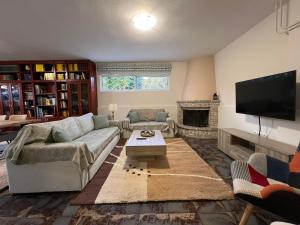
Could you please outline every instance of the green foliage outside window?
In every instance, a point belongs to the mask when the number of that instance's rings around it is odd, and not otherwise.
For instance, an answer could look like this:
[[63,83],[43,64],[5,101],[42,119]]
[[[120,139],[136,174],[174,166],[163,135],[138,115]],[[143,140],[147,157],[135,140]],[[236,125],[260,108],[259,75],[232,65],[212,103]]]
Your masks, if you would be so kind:
[[152,77],[140,76],[103,76],[102,79],[102,89],[100,90],[107,91],[113,91],[134,90],[167,90],[169,87],[169,77],[163,76],[159,77],[159,76]]

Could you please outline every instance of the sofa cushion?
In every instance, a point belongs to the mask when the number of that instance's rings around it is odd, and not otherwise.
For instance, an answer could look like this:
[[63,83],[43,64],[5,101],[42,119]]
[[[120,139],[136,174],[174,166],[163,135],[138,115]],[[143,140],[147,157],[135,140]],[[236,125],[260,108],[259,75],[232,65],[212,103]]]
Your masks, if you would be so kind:
[[107,127],[109,128],[97,129],[99,130],[94,130],[79,138],[73,141],[74,143],[79,142],[84,142],[87,146],[89,150],[93,155],[95,160],[100,154],[101,154],[104,149],[116,135],[118,135],[120,131],[117,127]]
[[137,112],[139,116],[139,121],[154,121],[156,120],[156,116],[157,112],[165,112],[165,110],[163,109],[131,109],[129,113],[135,111],[133,112]]
[[94,126],[94,128],[95,130],[109,127],[109,124],[108,117],[104,115],[96,115],[98,116],[93,116]]
[[169,129],[168,123],[166,122],[162,122],[151,121],[147,122],[141,122],[130,124],[129,125],[129,129],[132,130],[148,130],[146,129],[156,130],[165,131]]
[[130,123],[136,123],[140,121],[138,113],[134,111],[133,111],[131,112],[130,112],[128,116],[130,120]]
[[52,129],[51,134],[52,132],[52,137],[54,142],[58,143],[63,142],[68,142],[72,141],[72,139],[68,133],[63,129],[59,127],[55,126],[53,126]]
[[82,135],[83,135],[93,130],[94,130],[94,124],[93,117],[93,113],[89,113],[78,117],[74,117],[74,118],[78,123],[81,130]]
[[168,115],[168,113],[164,112],[157,112],[156,117],[156,121],[159,122],[166,122]]
[[79,124],[74,117],[69,117],[67,118],[56,122],[59,122],[59,126],[62,128],[71,136],[72,140],[73,140],[81,136],[82,136],[82,132],[80,127]]

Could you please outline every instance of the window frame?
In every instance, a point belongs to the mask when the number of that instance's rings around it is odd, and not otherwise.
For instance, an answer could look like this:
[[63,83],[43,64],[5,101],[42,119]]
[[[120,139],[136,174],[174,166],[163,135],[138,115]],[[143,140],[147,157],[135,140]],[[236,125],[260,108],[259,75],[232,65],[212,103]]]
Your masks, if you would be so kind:
[[[105,76],[107,75],[101,76],[103,75],[99,75],[100,91],[105,93],[112,92],[116,93],[117,92],[163,92],[170,91],[170,80],[171,82],[170,76],[155,76],[158,77],[166,77],[167,79],[168,87],[164,89],[137,89],[135,85],[135,88],[130,90],[129,89],[115,90],[107,90],[103,89],[103,80],[102,82],[103,77],[110,77],[109,75]],[[152,77],[150,76],[140,76],[141,77]],[[137,78],[138,76],[136,75],[131,75]],[[118,76],[114,76],[117,77],[122,77],[122,75]],[[135,79],[135,83],[137,80],[138,79]]]

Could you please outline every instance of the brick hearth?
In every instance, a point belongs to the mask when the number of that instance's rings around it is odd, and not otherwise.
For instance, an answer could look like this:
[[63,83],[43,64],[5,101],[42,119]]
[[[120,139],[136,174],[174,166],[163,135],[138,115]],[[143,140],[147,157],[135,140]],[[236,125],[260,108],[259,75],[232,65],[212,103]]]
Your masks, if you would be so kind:
[[[210,100],[196,100],[192,101],[177,101],[178,118],[178,122],[177,126],[179,135],[182,136],[207,139],[216,138],[217,138],[218,122],[218,107],[220,103],[220,101]],[[183,109],[198,109],[209,110],[208,121],[208,126],[206,127],[200,127],[188,126],[183,124]]]

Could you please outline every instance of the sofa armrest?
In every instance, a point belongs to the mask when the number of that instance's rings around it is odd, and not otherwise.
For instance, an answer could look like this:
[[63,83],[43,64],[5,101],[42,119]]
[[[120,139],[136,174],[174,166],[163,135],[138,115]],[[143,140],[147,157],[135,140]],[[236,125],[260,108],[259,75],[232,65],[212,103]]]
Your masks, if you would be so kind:
[[125,118],[122,122],[122,128],[125,129],[129,129],[130,121],[130,119],[129,118]]
[[121,131],[122,129],[122,122],[118,120],[109,120],[109,126],[112,127],[118,127]]
[[175,121],[169,117],[168,117],[166,121],[168,124],[169,128],[174,129],[175,129]]
[[85,142],[79,142],[72,141],[74,142],[50,143],[35,143],[29,144],[24,146],[22,150],[22,156],[16,161],[11,160],[8,158],[12,163],[17,164],[17,163],[22,164],[30,164],[42,162],[70,161],[72,161],[79,166],[81,170],[88,168],[92,164],[94,160],[93,154],[89,150]]

